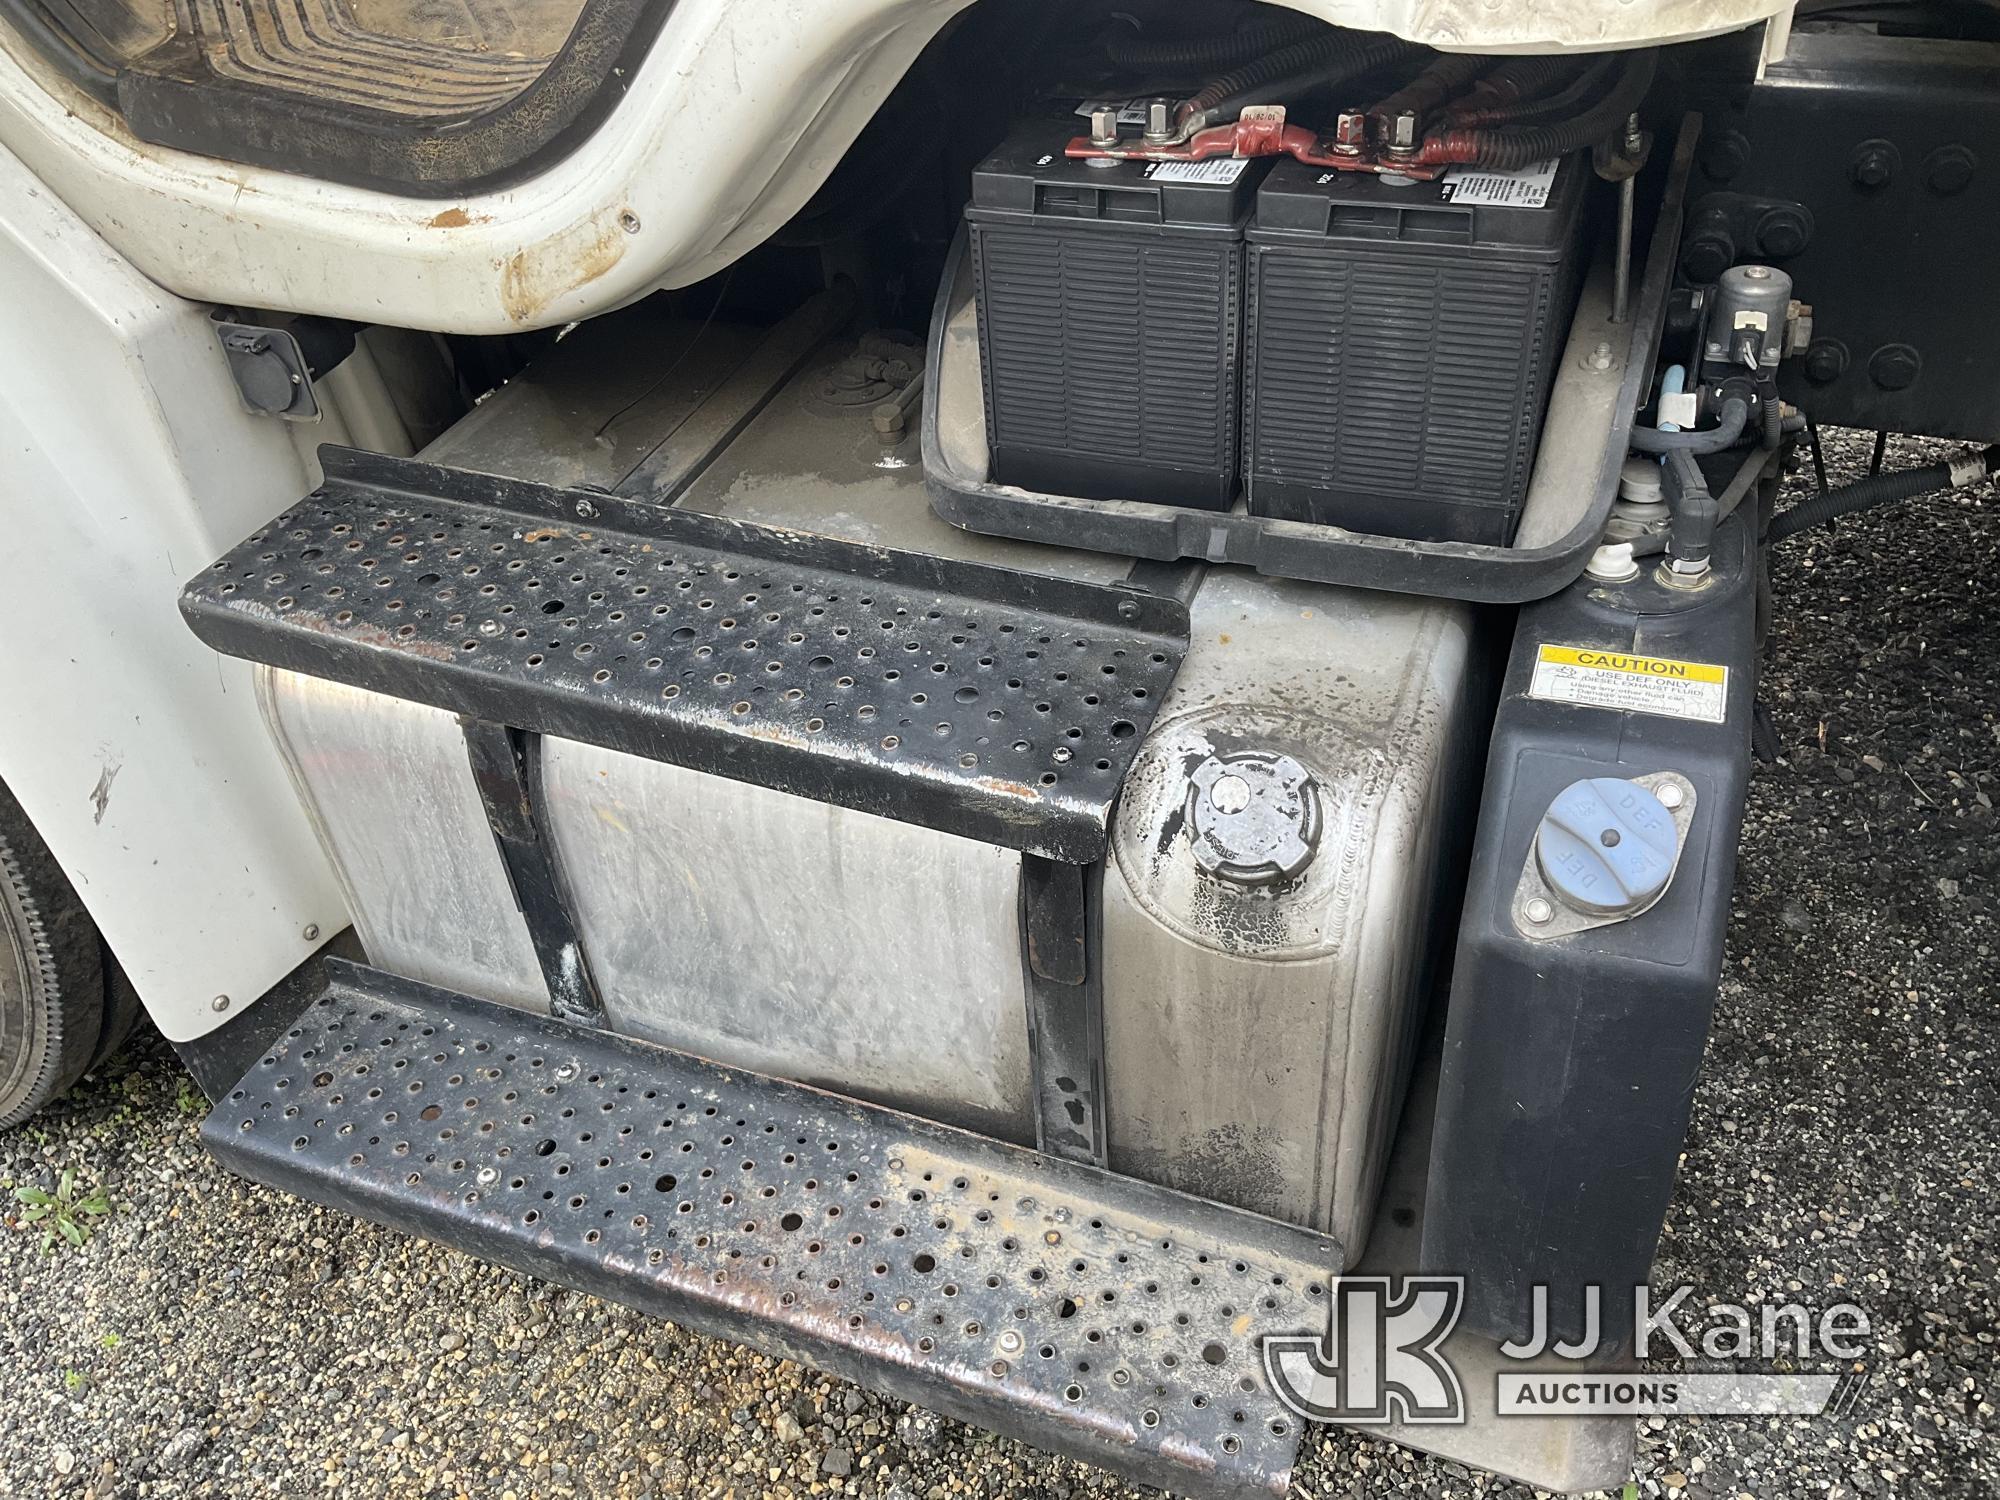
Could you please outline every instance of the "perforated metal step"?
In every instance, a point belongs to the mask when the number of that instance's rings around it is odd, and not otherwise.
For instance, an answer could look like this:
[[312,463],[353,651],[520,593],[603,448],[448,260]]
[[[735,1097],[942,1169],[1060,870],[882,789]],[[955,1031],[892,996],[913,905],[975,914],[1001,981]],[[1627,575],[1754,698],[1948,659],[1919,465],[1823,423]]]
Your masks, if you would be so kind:
[[1077,864],[1102,856],[1111,804],[1188,644],[1186,607],[1168,597],[894,551],[638,503],[600,492],[567,491],[346,450],[324,449],[325,485],[193,579],[180,603],[196,634],[218,650],[542,733],[561,735]]
[[327,990],[208,1116],[202,1136],[231,1167],[264,1183],[856,1380],[971,1422],[1187,1495],[1285,1494],[1300,1431],[1265,1386],[1259,1339],[1323,1326],[1335,1246],[1324,1237],[1102,1172],[806,1089],[435,990],[333,960]]

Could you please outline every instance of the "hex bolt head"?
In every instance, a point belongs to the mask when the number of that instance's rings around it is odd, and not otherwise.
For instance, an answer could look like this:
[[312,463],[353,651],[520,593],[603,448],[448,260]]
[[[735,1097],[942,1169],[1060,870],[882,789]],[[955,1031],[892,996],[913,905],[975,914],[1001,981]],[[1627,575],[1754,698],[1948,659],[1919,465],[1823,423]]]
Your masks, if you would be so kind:
[[1900,164],[1900,153],[1892,142],[1881,139],[1871,139],[1858,145],[1849,159],[1849,176],[1855,186],[1865,191],[1873,192],[1888,186],[1893,179]]
[[1149,101],[1147,105],[1147,119],[1145,137],[1148,142],[1162,143],[1170,140],[1173,134],[1173,113],[1170,101],[1162,98]]
[[1736,263],[1736,241],[1725,228],[1711,226],[1694,232],[1680,251],[1680,268],[1687,272],[1689,282],[1713,282]]
[[1525,903],[1524,914],[1529,921],[1537,925],[1545,924],[1552,920],[1554,913],[1552,904],[1543,897],[1533,897]]
[[1797,254],[1804,249],[1811,236],[1811,223],[1803,209],[1790,205],[1776,205],[1759,216],[1755,229],[1755,239],[1760,253],[1776,258],[1786,258]]
[[1090,117],[1091,137],[1092,144],[1101,147],[1115,146],[1118,141],[1118,118],[1115,109],[1103,108],[1093,111]]
[[1002,1352],[1012,1355],[1020,1353],[1024,1346],[1023,1336],[1017,1329],[1007,1329],[999,1335],[998,1346]]
[[1715,182],[1726,182],[1738,176],[1747,164],[1751,154],[1749,142],[1740,132],[1732,131],[1706,139],[1701,147],[1699,161],[1704,175]]
[[489,1166],[481,1168],[476,1175],[476,1181],[483,1186],[490,1185],[498,1179],[499,1174],[496,1168]]
[[1888,391],[1899,391],[1907,388],[1915,382],[1922,368],[1921,356],[1915,348],[1906,344],[1889,344],[1877,349],[1870,358],[1868,369],[1869,377],[1878,388]]
[[1398,113],[1389,121],[1388,146],[1391,151],[1399,153],[1409,153],[1416,149],[1419,138],[1419,118],[1416,112],[1406,110]]
[[557,1068],[554,1075],[557,1080],[566,1082],[574,1078],[578,1071],[576,1064],[567,1061]]
[[1969,185],[1977,165],[1977,159],[1973,152],[1963,145],[1951,144],[1939,148],[1926,157],[1922,169],[1923,180],[1927,188],[1941,196],[1955,195]]
[[1358,156],[1365,150],[1367,139],[1367,120],[1365,112],[1358,109],[1350,109],[1341,111],[1337,119],[1332,139],[1333,151],[1344,156]]
[[1676,782],[1664,782],[1653,789],[1656,799],[1670,811],[1675,810],[1682,806],[1685,796],[1683,788]]
[[1816,384],[1831,383],[1845,373],[1849,363],[1848,350],[1838,339],[1816,339],[1809,345],[1804,358],[1804,370],[1808,380]]

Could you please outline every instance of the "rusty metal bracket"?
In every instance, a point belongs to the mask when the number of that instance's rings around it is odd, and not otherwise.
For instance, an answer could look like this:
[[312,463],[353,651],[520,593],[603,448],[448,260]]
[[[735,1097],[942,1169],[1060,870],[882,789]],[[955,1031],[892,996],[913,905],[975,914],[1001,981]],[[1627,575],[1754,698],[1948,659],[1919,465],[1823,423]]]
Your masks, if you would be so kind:
[[228,1166],[256,1180],[713,1334],[741,1341],[1178,1494],[1213,1497],[1284,1496],[1302,1428],[1266,1384],[1260,1340],[1323,1328],[1338,1247],[1325,1237],[1127,1178],[800,1087],[333,961],[327,988],[208,1115],[202,1138]]

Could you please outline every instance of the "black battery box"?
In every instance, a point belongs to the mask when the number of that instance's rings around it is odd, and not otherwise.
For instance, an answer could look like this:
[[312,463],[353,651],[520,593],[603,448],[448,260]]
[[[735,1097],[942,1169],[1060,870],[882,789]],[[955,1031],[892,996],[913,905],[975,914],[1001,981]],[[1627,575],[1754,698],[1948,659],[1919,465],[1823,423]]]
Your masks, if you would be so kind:
[[1065,495],[1227,509],[1239,490],[1239,362],[1242,337],[1243,235],[1267,161],[1225,159],[1180,163],[1077,160],[1062,154],[1080,121],[1025,129],[976,169],[966,212],[975,277],[986,424],[994,482]]
[[1282,162],[1262,182],[1247,239],[1250,327],[1245,400],[1245,484],[1252,513],[1419,540],[1509,544],[1523,503],[1556,361],[1567,337],[1583,260],[1581,241],[1590,165],[1580,154],[1508,174],[1460,168],[1431,183]]

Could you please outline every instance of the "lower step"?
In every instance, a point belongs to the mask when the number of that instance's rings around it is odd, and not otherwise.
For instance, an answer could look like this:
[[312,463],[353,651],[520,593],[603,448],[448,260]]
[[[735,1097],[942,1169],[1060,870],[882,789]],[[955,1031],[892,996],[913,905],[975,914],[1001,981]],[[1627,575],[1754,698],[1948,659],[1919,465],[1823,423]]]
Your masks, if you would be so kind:
[[1324,1237],[1152,1186],[815,1091],[332,961],[326,991],[219,1104],[202,1129],[207,1143],[231,1168],[268,1185],[848,1378],[970,1422],[1185,1495],[1285,1494],[1301,1428],[1268,1389],[1260,1362],[1262,1335],[1321,1328],[1338,1247]]

